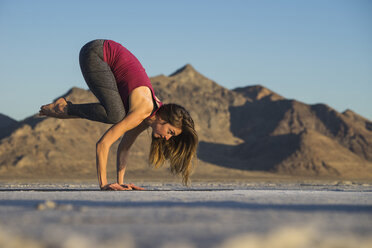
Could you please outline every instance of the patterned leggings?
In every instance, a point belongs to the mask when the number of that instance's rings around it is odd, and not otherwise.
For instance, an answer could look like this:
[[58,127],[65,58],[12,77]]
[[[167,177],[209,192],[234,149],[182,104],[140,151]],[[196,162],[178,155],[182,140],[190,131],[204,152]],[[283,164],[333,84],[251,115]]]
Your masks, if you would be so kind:
[[79,57],[80,67],[85,80],[89,88],[99,101],[99,103],[79,104],[73,104],[69,102],[68,107],[68,114],[74,116],[86,119],[105,123],[114,124],[122,120],[125,116],[125,111],[123,103],[117,88],[117,84],[114,76],[110,68],[103,58],[103,48],[104,40],[93,40],[82,47]]

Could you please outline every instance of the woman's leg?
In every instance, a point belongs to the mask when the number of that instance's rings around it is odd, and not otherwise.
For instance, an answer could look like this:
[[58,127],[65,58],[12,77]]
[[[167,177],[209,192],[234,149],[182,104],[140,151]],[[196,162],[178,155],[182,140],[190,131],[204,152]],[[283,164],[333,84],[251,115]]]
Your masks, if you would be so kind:
[[110,68],[103,58],[103,40],[95,40],[88,43],[81,49],[79,58],[81,70],[85,80],[88,86],[95,96],[96,96],[100,103],[80,104],[73,104],[69,102],[67,110],[68,114],[74,116],[100,122],[109,123],[113,124],[119,122],[124,118],[125,114],[124,106],[117,88],[116,80]]

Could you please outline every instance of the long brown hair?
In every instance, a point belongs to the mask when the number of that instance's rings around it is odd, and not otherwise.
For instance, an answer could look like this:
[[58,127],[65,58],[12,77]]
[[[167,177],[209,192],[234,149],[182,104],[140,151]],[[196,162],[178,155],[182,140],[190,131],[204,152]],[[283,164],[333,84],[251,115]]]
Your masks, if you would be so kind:
[[168,140],[152,137],[149,159],[150,164],[151,164],[157,168],[163,165],[166,160],[169,160],[171,171],[174,174],[182,174],[182,180],[185,185],[188,185],[191,171],[193,157],[195,156],[198,143],[198,136],[194,126],[194,122],[187,110],[181,106],[176,104],[163,104],[157,112],[156,115],[168,123],[182,130],[182,132],[177,136],[173,136]]

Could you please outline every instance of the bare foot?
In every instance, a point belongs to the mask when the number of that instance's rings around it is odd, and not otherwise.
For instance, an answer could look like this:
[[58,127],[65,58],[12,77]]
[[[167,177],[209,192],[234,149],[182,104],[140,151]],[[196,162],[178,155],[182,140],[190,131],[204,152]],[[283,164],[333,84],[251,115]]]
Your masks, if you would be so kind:
[[67,112],[67,106],[68,104],[65,98],[59,98],[53,103],[41,106],[39,113],[40,116],[48,116],[58,118],[69,118],[69,116]]

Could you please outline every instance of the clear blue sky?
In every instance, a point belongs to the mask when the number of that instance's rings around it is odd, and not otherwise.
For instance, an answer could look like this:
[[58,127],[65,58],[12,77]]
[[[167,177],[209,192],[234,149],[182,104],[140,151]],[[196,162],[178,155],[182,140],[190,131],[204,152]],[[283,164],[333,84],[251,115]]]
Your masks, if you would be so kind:
[[325,103],[339,111],[349,108],[372,120],[372,1],[364,0],[271,0],[243,1],[231,0],[145,1],[101,1],[89,0],[85,1],[71,0],[60,1],[44,0],[23,1],[13,0],[0,0],[0,86],[0,112],[18,120],[38,112],[39,107],[64,93],[73,86],[87,88],[79,69],[78,54],[82,45],[91,40],[98,38],[113,39],[123,44],[137,56],[150,76],[161,74],[168,75],[187,63],[191,63],[198,71],[225,87],[230,89],[240,86],[260,84],[288,98],[293,98],[306,103]]

